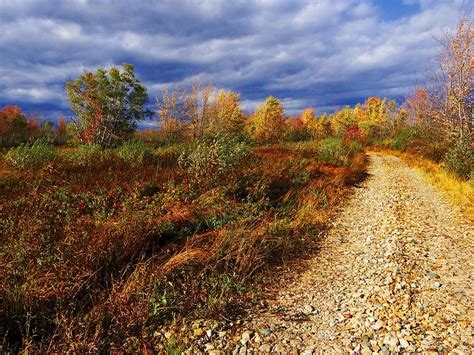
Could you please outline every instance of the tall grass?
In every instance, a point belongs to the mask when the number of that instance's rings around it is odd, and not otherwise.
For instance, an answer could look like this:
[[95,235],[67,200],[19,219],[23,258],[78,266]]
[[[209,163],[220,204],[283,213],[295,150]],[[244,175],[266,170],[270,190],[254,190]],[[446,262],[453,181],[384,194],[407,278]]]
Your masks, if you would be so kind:
[[56,158],[56,153],[53,146],[41,141],[36,141],[33,145],[21,144],[19,146],[11,148],[6,155],[5,158],[9,163],[18,168],[24,169],[25,168],[40,168],[46,163],[51,161]]
[[318,143],[317,153],[318,159],[331,164],[339,166],[346,165],[350,165],[350,159],[361,150],[361,144],[356,141],[345,141],[341,138],[332,137],[323,139]]
[[118,148],[117,147],[116,153],[119,157],[128,163],[134,165],[140,165],[149,162],[152,158],[153,154],[151,150],[146,145],[143,141],[139,140],[133,140],[126,142]]
[[[362,155],[354,155],[350,166],[331,166],[319,160],[310,144],[250,148],[237,142],[208,142],[195,146],[176,146],[156,150],[154,160],[138,159],[132,164],[112,153],[95,168],[77,163],[79,159],[92,160],[104,153],[90,146],[76,151],[76,159],[57,160],[54,170],[35,174],[13,176],[14,183],[0,185],[2,196],[0,203],[0,263],[2,267],[0,330],[9,349],[20,350],[28,344],[29,350],[40,352],[106,352],[117,350],[136,352],[146,348],[158,352],[182,348],[182,344],[162,337],[160,329],[185,317],[189,320],[207,318],[218,320],[221,315],[231,317],[255,295],[251,286],[259,275],[274,265],[299,257],[310,245],[330,215],[333,208],[365,168]],[[195,167],[207,172],[212,178],[200,175],[196,184]],[[178,164],[178,157],[184,152],[185,163]]]

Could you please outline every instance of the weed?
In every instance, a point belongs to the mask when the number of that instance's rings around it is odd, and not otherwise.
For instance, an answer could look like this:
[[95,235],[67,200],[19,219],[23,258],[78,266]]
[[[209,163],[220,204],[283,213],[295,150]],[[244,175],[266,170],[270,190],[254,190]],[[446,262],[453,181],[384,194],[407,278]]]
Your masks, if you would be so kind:
[[140,140],[133,140],[126,142],[116,150],[116,155],[126,162],[132,165],[140,165],[146,163],[150,161],[153,155],[152,151],[148,148],[144,142]]
[[67,159],[74,165],[84,167],[88,167],[96,165],[102,161],[106,157],[107,153],[97,144],[84,144],[86,145],[81,145],[76,149],[67,155]]
[[317,155],[319,159],[325,162],[330,164],[339,166],[344,165],[344,161],[345,157],[348,153],[348,150],[344,147],[342,138],[327,138],[320,141],[319,143]]
[[246,143],[238,141],[234,138],[226,137],[220,137],[207,141],[203,141],[197,145],[195,149],[188,154],[184,153],[179,157],[179,165],[186,169],[193,183],[197,185],[203,185],[207,186],[215,184],[216,181],[224,176],[230,177],[241,164],[249,155],[249,147]]
[[22,144],[9,150],[4,158],[14,166],[18,168],[30,168],[37,169],[42,167],[46,163],[51,161],[56,158],[56,154],[54,148],[48,144],[41,141],[37,141],[32,145]]
[[[89,146],[64,153],[66,158],[55,161],[55,170],[45,170],[40,174],[17,170],[11,182],[3,186],[0,204],[0,264],[4,265],[0,296],[5,301],[0,316],[0,333],[8,335],[7,348],[19,348],[28,341],[31,351],[82,352],[109,352],[114,348],[134,352],[149,348],[145,334],[153,327],[171,326],[178,319],[233,317],[257,291],[250,287],[263,270],[299,256],[307,248],[310,237],[328,218],[328,212],[348,189],[347,180],[355,177],[365,167],[346,142],[342,146],[345,166],[326,166],[317,159],[317,143],[310,142],[251,148],[248,144],[232,139],[215,138],[192,145],[182,144],[157,149],[153,160],[139,159],[131,164],[111,152]],[[161,339],[155,350],[162,353],[177,351],[190,345]],[[35,335],[23,333],[27,322],[33,322],[30,327]]]

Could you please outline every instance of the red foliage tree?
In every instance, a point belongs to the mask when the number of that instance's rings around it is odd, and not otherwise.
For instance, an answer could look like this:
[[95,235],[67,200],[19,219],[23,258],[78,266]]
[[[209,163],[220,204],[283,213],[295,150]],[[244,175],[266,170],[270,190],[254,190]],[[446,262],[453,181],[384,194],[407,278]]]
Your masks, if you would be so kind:
[[16,145],[27,141],[28,135],[28,127],[26,117],[18,106],[9,105],[0,110],[0,144],[4,146],[9,146]]
[[64,116],[60,116],[58,119],[57,124],[57,143],[61,145],[66,143],[67,139],[67,127]]
[[345,133],[344,137],[346,142],[353,141],[357,141],[363,144],[365,141],[365,136],[363,131],[356,125],[354,125],[354,126],[346,130]]

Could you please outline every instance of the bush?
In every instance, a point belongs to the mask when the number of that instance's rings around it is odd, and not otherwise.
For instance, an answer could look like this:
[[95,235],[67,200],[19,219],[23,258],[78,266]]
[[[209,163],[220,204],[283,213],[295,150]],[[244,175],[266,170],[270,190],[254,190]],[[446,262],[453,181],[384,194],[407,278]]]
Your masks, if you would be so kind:
[[343,165],[343,157],[346,153],[346,150],[343,144],[343,138],[327,138],[320,141],[319,143],[317,155],[318,155],[318,159],[333,165]]
[[184,153],[180,155],[179,162],[180,166],[186,169],[191,179],[198,184],[212,184],[224,175],[230,176],[236,169],[250,154],[250,149],[247,143],[240,141],[235,138],[224,137],[220,137],[205,141],[200,142],[190,154]]
[[96,144],[87,144],[79,146],[73,153],[68,155],[67,159],[75,165],[82,166],[90,166],[95,164],[99,161],[103,160],[105,156],[105,152],[100,145]]
[[474,167],[474,149],[470,143],[469,139],[458,139],[455,144],[449,149],[445,155],[444,160],[448,169],[455,173],[460,177],[467,180],[473,175]]
[[14,166],[20,168],[38,168],[42,167],[45,163],[52,160],[56,157],[56,153],[53,147],[41,141],[37,141],[31,146],[24,144],[22,144],[17,147],[11,148],[4,158]]
[[346,142],[356,141],[357,142],[361,144],[365,143],[366,138],[363,131],[357,126],[353,126],[355,127],[350,128],[345,131],[344,137]]
[[361,151],[362,147],[361,142],[357,141],[345,141],[341,138],[336,138],[327,138],[320,141],[318,145],[317,152],[318,159],[327,163],[334,165],[340,166],[348,164],[350,158]]
[[181,155],[194,146],[194,142],[188,142],[184,143],[180,143],[170,144],[166,146],[159,148],[155,150],[156,159],[159,165],[164,168],[168,167],[175,167]]
[[406,128],[408,129],[403,129],[398,132],[393,139],[393,140],[390,145],[390,148],[399,150],[403,150],[406,149],[410,142],[410,138],[413,136],[414,132],[415,131],[411,128]]
[[411,128],[412,132],[408,141],[408,148],[423,155],[423,156],[436,162],[440,162],[444,157],[447,151],[449,140],[443,132],[437,127],[433,125],[421,124],[417,124]]
[[148,148],[144,142],[140,140],[135,140],[126,142],[120,147],[116,151],[118,156],[125,161],[133,165],[137,165],[142,164],[150,160],[153,155],[152,151]]

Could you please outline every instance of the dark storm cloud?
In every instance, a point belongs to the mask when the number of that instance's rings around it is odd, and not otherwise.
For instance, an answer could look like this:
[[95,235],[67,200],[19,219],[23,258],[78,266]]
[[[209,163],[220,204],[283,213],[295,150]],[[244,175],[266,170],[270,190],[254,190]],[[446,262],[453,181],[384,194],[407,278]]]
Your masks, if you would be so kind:
[[[406,0],[399,3],[399,16],[393,16],[394,6],[385,9],[382,1],[347,0],[243,1],[210,0],[128,1],[0,1],[0,104],[15,103],[28,110],[65,111],[67,107],[64,90],[65,81],[75,77],[84,70],[126,62],[135,63],[138,74],[149,90],[150,96],[159,95],[163,85],[188,82],[196,75],[219,86],[241,92],[244,104],[249,110],[271,93],[282,99],[291,114],[309,105],[317,107],[319,111],[357,102],[370,95],[402,97],[417,80],[436,52],[437,44],[433,36],[455,25],[462,1]],[[382,16],[390,10],[392,16]]]

